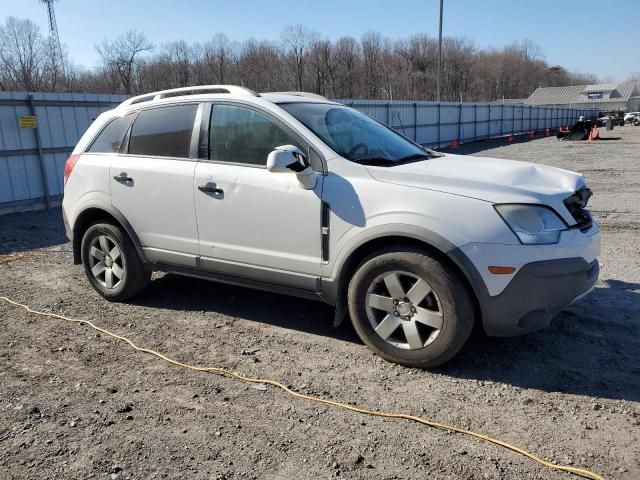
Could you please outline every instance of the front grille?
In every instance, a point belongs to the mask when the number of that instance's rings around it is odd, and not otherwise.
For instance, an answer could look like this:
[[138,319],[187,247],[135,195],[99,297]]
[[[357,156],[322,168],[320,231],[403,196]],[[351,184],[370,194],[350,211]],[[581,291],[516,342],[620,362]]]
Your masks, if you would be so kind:
[[583,187],[564,200],[564,204],[576,222],[575,227],[580,229],[583,233],[587,231],[592,227],[593,222],[591,214],[586,208],[589,199],[592,195],[592,191],[584,185]]

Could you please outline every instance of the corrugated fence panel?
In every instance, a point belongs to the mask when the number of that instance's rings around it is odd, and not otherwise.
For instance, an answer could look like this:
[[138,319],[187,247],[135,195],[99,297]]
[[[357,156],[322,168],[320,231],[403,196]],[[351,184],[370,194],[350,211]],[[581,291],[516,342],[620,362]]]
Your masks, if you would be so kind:
[[[63,178],[64,164],[69,154],[82,135],[99,114],[113,107],[125,99],[125,96],[69,93],[54,93],[0,92],[0,214],[45,205],[45,192],[43,180],[45,177],[51,204],[58,204],[63,191]],[[35,115],[37,120],[37,130],[40,135],[41,145],[37,141],[35,128],[20,128],[19,117]],[[42,150],[42,160],[38,154],[38,145]],[[33,112],[29,98],[31,94],[33,102]]]
[[[495,103],[409,101],[396,101],[345,99],[337,101],[357,109],[390,126],[417,143],[437,148],[450,145],[454,138],[460,143],[491,138],[536,130],[553,129],[572,124],[579,116],[592,117],[596,112],[589,110],[566,109]],[[0,214],[18,210],[44,206],[45,193],[41,163],[37,149],[36,129],[19,127],[19,117],[33,115],[27,92],[0,92]],[[114,95],[67,93],[32,93],[43,153],[44,175],[52,204],[59,203],[63,188],[63,169],[68,155],[84,132],[99,114],[123,101],[126,97]]]
[[470,105],[462,104],[462,113],[461,120],[460,137],[458,140],[462,142],[467,141],[474,141],[476,136],[477,110],[477,105]]
[[486,104],[476,104],[477,110],[477,120],[475,126],[475,138],[478,139],[485,138],[489,137],[489,110],[490,106]]

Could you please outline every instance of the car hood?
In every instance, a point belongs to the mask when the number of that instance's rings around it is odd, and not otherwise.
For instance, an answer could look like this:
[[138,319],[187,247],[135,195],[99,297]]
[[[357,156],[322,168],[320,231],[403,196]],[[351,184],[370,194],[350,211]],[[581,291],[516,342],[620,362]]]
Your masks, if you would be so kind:
[[562,205],[562,201],[584,185],[584,178],[580,174],[559,168],[525,162],[491,158],[455,155],[448,154],[442,157],[390,167],[367,167],[371,175],[379,181],[449,193],[478,199],[494,203],[527,203],[544,204],[554,207],[559,213],[565,210]]

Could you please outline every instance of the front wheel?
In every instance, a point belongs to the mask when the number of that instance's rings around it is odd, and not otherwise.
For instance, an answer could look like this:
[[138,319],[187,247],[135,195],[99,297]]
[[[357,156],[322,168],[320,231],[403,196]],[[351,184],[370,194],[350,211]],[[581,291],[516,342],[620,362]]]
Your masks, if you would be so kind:
[[410,367],[429,368],[436,367],[450,360],[462,347],[469,337],[474,323],[473,301],[466,284],[457,270],[426,252],[418,249],[406,248],[385,250],[372,254],[362,262],[350,282],[348,294],[349,312],[355,329],[360,337],[373,351],[384,359]]
[[100,293],[106,300],[119,301],[133,297],[149,284],[151,273],[146,271],[130,239],[118,226],[108,223],[98,223],[89,227],[83,235],[81,246],[81,257],[86,275],[94,289]]

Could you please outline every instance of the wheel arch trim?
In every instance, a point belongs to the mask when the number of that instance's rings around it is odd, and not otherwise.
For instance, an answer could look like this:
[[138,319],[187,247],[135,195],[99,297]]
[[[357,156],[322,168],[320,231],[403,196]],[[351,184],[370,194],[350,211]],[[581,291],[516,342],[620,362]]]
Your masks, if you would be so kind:
[[322,297],[325,302],[336,306],[335,325],[340,324],[346,312],[346,288],[348,284],[348,272],[354,268],[363,251],[368,251],[368,247],[379,248],[383,245],[379,244],[386,239],[398,243],[404,241],[425,246],[436,251],[454,264],[461,272],[471,288],[473,293],[478,301],[488,295],[488,291],[482,277],[473,263],[461,249],[445,238],[430,230],[412,225],[399,224],[395,225],[383,225],[364,232],[341,251],[334,264],[332,277],[322,277]]
[[83,231],[87,225],[91,224],[93,219],[99,218],[105,214],[117,222],[118,226],[121,227],[131,240],[140,258],[144,265],[148,263],[144,254],[140,240],[131,225],[120,211],[111,205],[106,203],[94,201],[83,205],[78,209],[79,213],[76,216],[72,227],[73,237],[72,239],[74,264],[81,264],[81,254],[80,249]]

